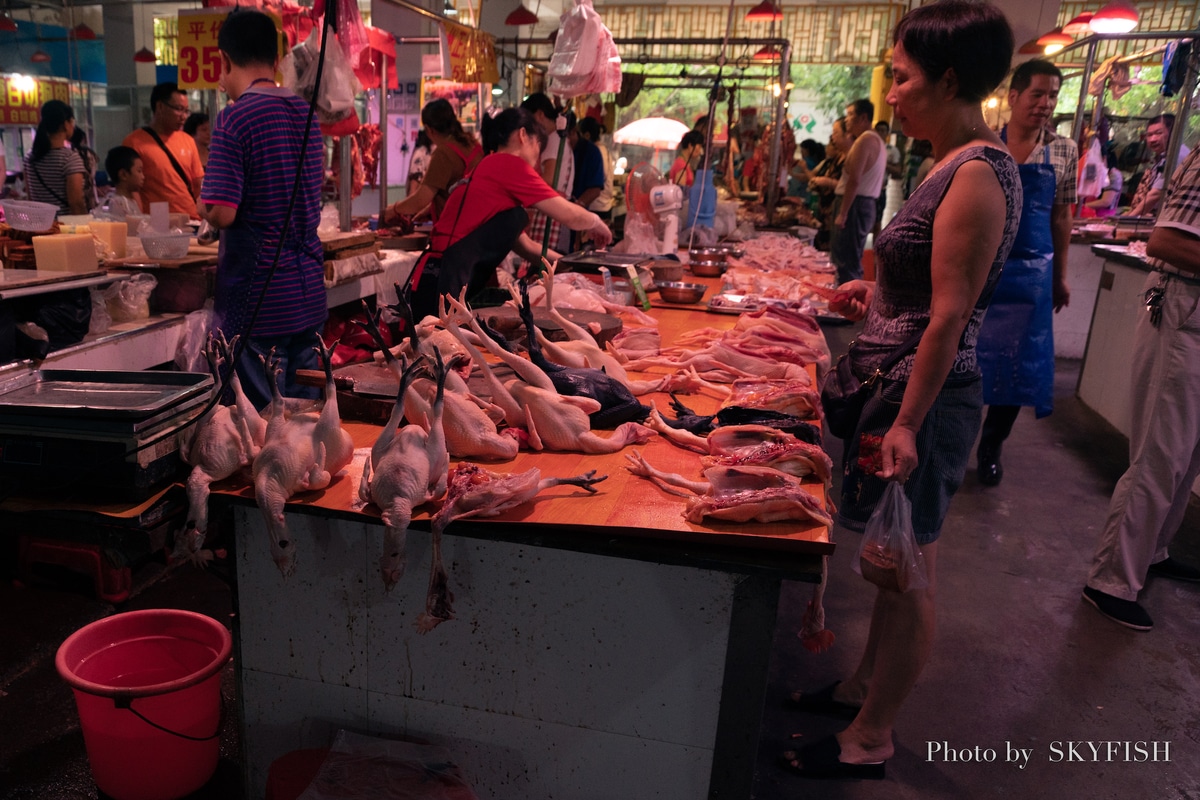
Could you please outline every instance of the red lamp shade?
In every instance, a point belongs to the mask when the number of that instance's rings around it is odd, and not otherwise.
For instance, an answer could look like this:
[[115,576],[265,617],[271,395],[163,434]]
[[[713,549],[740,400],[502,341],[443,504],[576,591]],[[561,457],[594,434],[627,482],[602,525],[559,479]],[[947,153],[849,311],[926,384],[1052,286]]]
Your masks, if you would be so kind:
[[1136,8],[1130,0],[1112,0],[1093,15],[1088,24],[1093,32],[1102,34],[1123,33],[1131,31],[1139,23],[1139,16]]
[[783,17],[782,10],[770,0],[764,0],[746,13],[745,20],[750,21],[759,21],[763,22],[780,21]]
[[1037,39],[1037,44],[1043,46],[1045,55],[1050,55],[1061,50],[1066,46],[1074,43],[1074,39],[1063,32],[1062,28],[1057,28],[1042,36]]
[[30,60],[33,63],[49,63],[51,60],[51,56],[40,49],[38,49],[31,55]]
[[0,31],[5,32],[15,32],[19,29],[17,24],[8,13],[0,14]]
[[533,25],[537,24],[539,20],[537,15],[530,11],[521,4],[519,4],[513,11],[509,13],[505,20],[505,25],[514,26],[529,25]]
[[85,24],[82,23],[68,30],[68,38],[75,40],[96,40],[97,38],[95,31]]
[[1085,11],[1074,18],[1062,27],[1063,33],[1073,36],[1091,34],[1090,20],[1094,17],[1093,13]]
[[776,61],[780,60],[781,56],[780,52],[771,45],[766,45],[753,54],[753,60],[766,61]]
[[146,47],[143,47],[134,54],[133,60],[138,63],[156,63],[157,59],[155,53]]
[[1044,46],[1038,44],[1038,39],[1031,39],[1023,45],[1017,50],[1017,54],[1030,55],[1044,55]]

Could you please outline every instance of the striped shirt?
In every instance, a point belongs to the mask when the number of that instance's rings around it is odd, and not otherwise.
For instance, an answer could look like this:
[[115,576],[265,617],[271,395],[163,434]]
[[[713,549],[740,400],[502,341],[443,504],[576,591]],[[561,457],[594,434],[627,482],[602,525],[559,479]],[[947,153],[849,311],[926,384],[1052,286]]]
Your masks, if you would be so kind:
[[[1200,239],[1200,148],[1196,148],[1176,171],[1172,180],[1171,186],[1156,222],[1156,227],[1165,227],[1176,228]],[[1168,263],[1159,259],[1147,258],[1153,268],[1176,272]],[[1195,277],[1189,273],[1187,277]]]
[[[221,297],[221,270],[237,268],[237,254],[223,259],[218,266],[218,291],[215,301],[217,314],[234,312],[230,325],[240,329],[262,290],[278,245],[296,175],[307,110],[306,103],[288,90],[271,87],[249,89],[232,105],[221,111],[216,119],[201,199],[205,204],[235,207],[238,215],[228,232],[249,233],[262,242],[248,298]],[[320,213],[320,191],[324,176],[324,150],[319,127],[314,123],[309,136],[296,207],[278,265],[252,332],[254,336],[280,336],[298,333],[320,325],[327,317],[322,244],[316,234]]]
[[79,153],[65,147],[52,149],[36,163],[31,161],[32,154],[27,154],[24,163],[25,176],[29,199],[38,202],[47,203],[58,207],[60,213],[70,214],[71,210],[68,201],[66,185],[68,175],[83,174],[86,170]]

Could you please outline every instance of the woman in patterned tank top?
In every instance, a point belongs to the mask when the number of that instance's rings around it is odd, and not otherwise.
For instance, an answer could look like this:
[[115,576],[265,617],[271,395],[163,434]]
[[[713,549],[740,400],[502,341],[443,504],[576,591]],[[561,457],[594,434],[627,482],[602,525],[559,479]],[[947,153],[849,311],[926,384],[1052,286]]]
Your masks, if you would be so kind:
[[973,345],[985,308],[1016,234],[1021,208],[1021,187],[1016,163],[983,119],[981,102],[1006,76],[1013,51],[1013,34],[1001,11],[986,3],[943,0],[914,9],[900,21],[894,34],[893,83],[887,99],[907,137],[932,141],[936,164],[930,174],[880,236],[876,248],[878,283],[852,281],[841,286],[845,298],[829,307],[852,320],[866,320],[850,356],[854,371],[863,378],[913,335],[921,334],[918,347],[887,374],[883,387],[865,407],[854,435],[846,442],[840,520],[848,528],[861,531],[889,481],[902,482],[913,507],[912,523],[928,574],[928,588],[897,592],[878,588],[865,652],[854,675],[820,691],[791,695],[794,708],[854,718],[845,731],[784,755],[784,766],[805,776],[833,778],[883,778],[885,761],[893,755],[892,724],[926,663],[934,636],[937,542],[949,500],[962,481],[981,418],[982,398]]

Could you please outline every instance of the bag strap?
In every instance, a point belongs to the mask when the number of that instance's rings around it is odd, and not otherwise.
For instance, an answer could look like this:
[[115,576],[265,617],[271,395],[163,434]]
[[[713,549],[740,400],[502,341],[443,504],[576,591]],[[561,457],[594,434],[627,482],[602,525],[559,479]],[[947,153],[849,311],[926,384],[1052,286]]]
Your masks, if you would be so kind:
[[[871,385],[875,380],[884,376],[897,364],[912,351],[917,347],[926,332],[922,330],[914,334],[884,359],[869,378],[864,383]],[[852,342],[849,349],[852,349],[855,343]]]
[[151,126],[145,126],[141,129],[154,139],[154,140],[167,156],[172,166],[186,186],[189,194],[194,194],[193,186],[189,177],[157,132]]
[[49,186],[41,175],[39,170],[36,165],[31,160],[30,164],[35,176],[44,189],[54,197],[61,207],[65,208],[69,208],[69,202],[60,196],[54,189]]

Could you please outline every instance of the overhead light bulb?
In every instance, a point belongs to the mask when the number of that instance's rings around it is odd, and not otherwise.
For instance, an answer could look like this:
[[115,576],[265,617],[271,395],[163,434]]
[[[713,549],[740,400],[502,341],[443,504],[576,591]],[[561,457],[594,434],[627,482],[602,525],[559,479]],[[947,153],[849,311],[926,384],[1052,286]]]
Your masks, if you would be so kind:
[[1043,52],[1047,55],[1059,52],[1067,46],[1074,43],[1074,39],[1071,36],[1064,34],[1061,28],[1057,28],[1037,39],[1037,44],[1044,48]]
[[1104,6],[1092,16],[1088,24],[1094,33],[1104,34],[1127,33],[1137,26],[1139,21],[1139,14],[1133,3],[1128,0],[1113,0]]
[[999,99],[994,96],[987,99],[985,106],[989,109],[994,109],[998,108],[999,104]]

